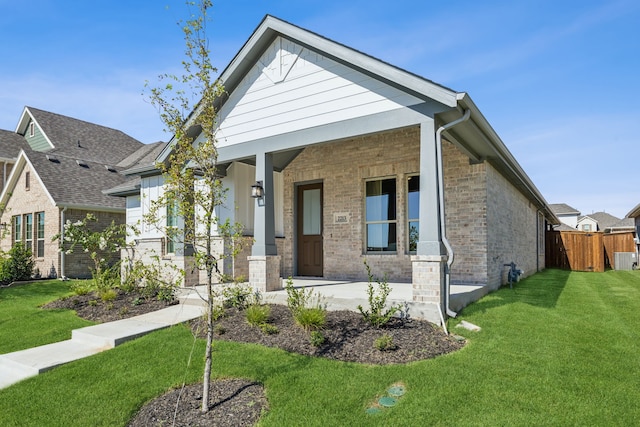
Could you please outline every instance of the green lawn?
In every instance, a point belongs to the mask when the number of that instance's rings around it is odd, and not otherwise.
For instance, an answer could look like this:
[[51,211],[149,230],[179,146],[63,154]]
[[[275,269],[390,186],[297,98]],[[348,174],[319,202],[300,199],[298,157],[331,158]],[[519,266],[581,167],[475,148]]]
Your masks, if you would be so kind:
[[11,352],[59,341],[71,339],[71,330],[94,324],[77,317],[74,312],[67,310],[41,310],[39,306],[69,294],[72,281],[47,280],[24,285],[19,285],[0,289],[0,354]]
[[[468,337],[469,343],[463,350],[437,359],[398,366],[366,366],[305,357],[254,345],[219,342],[214,345],[215,375],[223,377],[236,376],[258,380],[266,386],[270,409],[260,424],[266,426],[386,426],[390,425],[495,426],[519,425],[582,426],[640,425],[640,360],[638,356],[640,315],[640,272],[573,273],[549,270],[494,293],[465,309],[459,317],[482,327],[481,332],[470,332],[454,327],[457,320],[450,322],[450,330]],[[176,326],[125,344],[115,349],[53,370],[0,391],[0,425],[123,426],[145,401],[181,382],[197,382],[202,365],[203,341],[194,339],[186,326]],[[376,415],[365,415],[366,407],[390,385],[399,381],[405,383],[408,391],[395,407]],[[188,369],[189,353],[194,345],[196,355]]]

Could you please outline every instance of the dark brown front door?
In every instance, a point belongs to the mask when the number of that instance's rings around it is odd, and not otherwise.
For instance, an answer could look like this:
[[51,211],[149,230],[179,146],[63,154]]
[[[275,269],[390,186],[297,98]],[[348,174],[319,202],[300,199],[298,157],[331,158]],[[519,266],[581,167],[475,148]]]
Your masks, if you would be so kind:
[[303,276],[310,276],[323,277],[323,257],[322,218],[323,190],[322,183],[306,185],[298,186],[297,193],[297,253],[298,275]]

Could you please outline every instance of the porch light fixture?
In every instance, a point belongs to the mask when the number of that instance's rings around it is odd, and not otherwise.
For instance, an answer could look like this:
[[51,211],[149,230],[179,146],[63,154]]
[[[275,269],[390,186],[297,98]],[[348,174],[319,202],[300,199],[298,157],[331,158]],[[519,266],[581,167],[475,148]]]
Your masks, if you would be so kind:
[[251,186],[251,196],[252,198],[261,199],[265,196],[264,195],[263,181],[256,181],[256,183]]
[[7,230],[7,226],[8,226],[6,222],[2,222],[1,224],[0,222],[0,229],[1,231],[5,231]]

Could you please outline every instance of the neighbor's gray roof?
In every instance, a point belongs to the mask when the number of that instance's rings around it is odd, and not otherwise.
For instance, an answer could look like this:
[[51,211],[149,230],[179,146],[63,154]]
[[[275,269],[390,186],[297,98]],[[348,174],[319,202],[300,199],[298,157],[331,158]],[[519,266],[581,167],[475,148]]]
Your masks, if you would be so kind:
[[142,143],[121,131],[81,120],[50,112],[31,107],[26,107],[41,129],[55,147],[48,153],[63,155],[77,159],[111,165],[115,165],[123,159],[142,147]]
[[124,199],[103,194],[102,190],[122,183],[128,179],[116,169],[97,162],[81,161],[72,157],[57,155],[50,152],[46,153],[25,150],[25,154],[31,163],[57,206],[69,206],[111,209],[125,209]]
[[548,205],[552,211],[553,212],[557,215],[568,215],[572,214],[576,215],[580,215],[580,212],[574,208],[566,204],[562,203],[559,203],[555,204],[550,204]]
[[608,213],[604,212],[597,212],[579,217],[579,221],[583,218],[588,217],[592,219],[598,223],[598,229],[603,230],[619,222],[621,218],[618,218]]
[[24,138],[20,135],[12,131],[4,130],[0,130],[0,157],[7,159],[16,159],[19,154],[21,149],[24,149],[28,147],[28,145]]

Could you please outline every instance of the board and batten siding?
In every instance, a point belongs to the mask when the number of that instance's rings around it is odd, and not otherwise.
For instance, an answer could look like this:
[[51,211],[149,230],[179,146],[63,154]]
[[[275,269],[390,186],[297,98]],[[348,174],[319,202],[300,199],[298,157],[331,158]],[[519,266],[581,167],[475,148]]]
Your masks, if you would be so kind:
[[[126,221],[127,225],[140,229],[142,224],[141,203],[141,198],[139,194],[138,195],[128,196],[126,198]],[[133,241],[136,236],[131,233],[127,233],[127,242],[130,243]]]
[[278,37],[230,96],[220,112],[218,136],[219,147],[223,147],[258,139],[384,112],[419,104],[422,100],[281,37]]
[[34,134],[32,137],[29,130],[33,121],[30,121],[26,129],[25,135],[26,140],[30,146],[34,151],[41,151],[41,152],[50,150],[53,148],[46,138],[44,134],[36,123],[34,127]]

